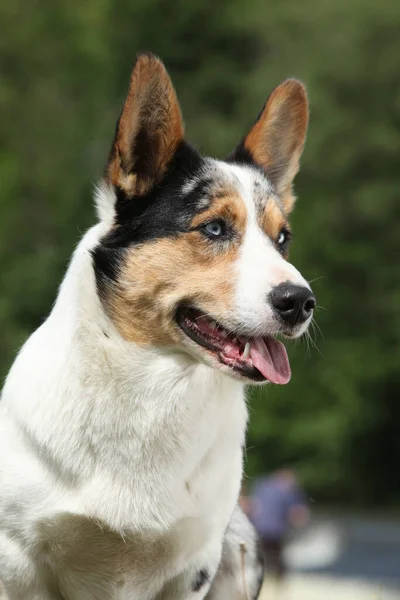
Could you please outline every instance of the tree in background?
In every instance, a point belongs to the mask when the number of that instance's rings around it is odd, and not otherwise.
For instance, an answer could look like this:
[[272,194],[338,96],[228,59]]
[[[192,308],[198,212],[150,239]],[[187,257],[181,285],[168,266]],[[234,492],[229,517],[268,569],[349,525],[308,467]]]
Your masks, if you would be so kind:
[[397,0],[339,0],[334,3],[317,0],[285,0],[276,4],[255,0],[168,2],[164,0],[90,0],[86,2],[43,0],[40,7],[17,1],[0,7],[0,352],[0,369],[5,374],[18,347],[48,313],[74,244],[94,219],[91,203],[91,187],[101,173],[128,82],[132,62],[137,51],[149,49],[162,57],[172,74],[188,124],[188,136],[202,151],[224,157],[230,152],[260,110],[268,92],[286,76],[300,76],[308,86],[311,103],[311,125],[302,167],[297,183],[299,202],[293,218],[295,234],[292,259],[312,282],[320,307],[315,318],[325,337],[315,334],[319,351],[303,342],[290,348],[294,378],[288,387],[256,389],[250,402],[251,424],[247,467],[252,474],[287,464],[294,465],[315,498],[363,503],[400,503],[400,490],[391,469],[400,462],[399,436],[400,410],[397,400],[400,388],[400,267],[397,259],[400,209],[397,195],[400,148],[400,87],[398,75],[400,8]]

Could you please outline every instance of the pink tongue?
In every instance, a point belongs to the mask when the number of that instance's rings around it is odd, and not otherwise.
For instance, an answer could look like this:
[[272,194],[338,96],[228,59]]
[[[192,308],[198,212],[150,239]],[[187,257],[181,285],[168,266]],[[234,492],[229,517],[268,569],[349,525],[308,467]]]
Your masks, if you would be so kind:
[[273,383],[278,384],[285,384],[289,382],[291,376],[291,372],[287,353],[284,345],[274,338],[264,338],[258,337],[253,340],[251,344],[250,356],[254,366],[261,372],[264,377]]

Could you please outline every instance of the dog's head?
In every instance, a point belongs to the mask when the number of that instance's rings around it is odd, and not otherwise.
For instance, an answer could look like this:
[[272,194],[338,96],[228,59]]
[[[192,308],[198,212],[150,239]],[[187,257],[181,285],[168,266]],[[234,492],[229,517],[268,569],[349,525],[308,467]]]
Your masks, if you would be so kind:
[[287,218],[293,206],[292,182],[297,172],[307,129],[308,113],[306,91],[298,80],[286,80],[272,92],[255,124],[229,158],[224,161],[201,157],[184,139],[184,127],[175,91],[163,64],[154,55],[140,55],[132,72],[128,95],[119,120],[104,180],[98,191],[99,216],[109,224],[109,230],[93,252],[98,291],[106,311],[125,340],[142,345],[179,347],[196,358],[231,375],[248,381],[286,383],[291,376],[285,347],[275,337],[279,334],[292,338],[300,336],[309,326],[316,301],[307,282],[287,260],[291,234]]

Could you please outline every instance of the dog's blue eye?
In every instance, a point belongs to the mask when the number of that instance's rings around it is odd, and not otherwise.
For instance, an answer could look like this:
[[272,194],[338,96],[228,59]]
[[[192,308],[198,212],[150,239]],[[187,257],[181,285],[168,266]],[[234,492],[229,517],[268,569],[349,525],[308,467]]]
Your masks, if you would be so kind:
[[213,221],[204,225],[204,230],[210,235],[216,237],[223,235],[224,231],[223,224],[219,221]]
[[287,240],[287,235],[285,231],[281,231],[279,235],[277,240],[277,244],[280,246],[283,246]]
[[291,234],[290,231],[284,228],[280,232],[276,240],[276,244],[278,248],[281,252],[285,252],[287,249],[289,242],[291,238]]

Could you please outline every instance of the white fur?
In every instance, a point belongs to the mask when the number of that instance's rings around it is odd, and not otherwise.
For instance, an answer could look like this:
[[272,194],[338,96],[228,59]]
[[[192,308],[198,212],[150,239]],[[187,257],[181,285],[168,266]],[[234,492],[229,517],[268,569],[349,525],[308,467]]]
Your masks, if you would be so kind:
[[[240,252],[236,267],[237,272],[236,285],[236,301],[232,320],[237,322],[236,328],[239,329],[244,323],[248,329],[263,335],[267,333],[274,335],[279,332],[277,320],[272,308],[267,298],[273,287],[285,281],[301,286],[309,287],[307,282],[293,265],[285,260],[276,248],[272,241],[262,229],[257,218],[257,209],[254,194],[256,182],[266,199],[273,193],[272,187],[265,176],[261,176],[256,169],[231,164],[214,160],[214,164],[228,180],[232,180],[246,206],[247,221],[245,235],[240,247]],[[296,335],[300,335],[310,325],[308,320],[296,330]]]
[[256,533],[249,520],[237,506],[231,518],[224,542],[221,562],[207,600],[232,600],[238,598],[238,591],[242,594],[244,599],[252,599],[257,598],[263,579],[263,561]]
[[[238,588],[238,539],[248,540],[247,574],[255,594],[259,576],[255,555],[254,536],[247,522],[235,514],[225,536],[238,496],[242,470],[242,455],[247,417],[243,385],[181,351],[139,347],[122,339],[103,309],[96,288],[91,251],[113,223],[115,195],[109,187],[102,183],[95,194],[101,222],[86,234],[76,250],[50,316],[24,345],[7,378],[0,407],[0,572],[11,600],[186,600],[204,598],[217,571],[224,543],[223,561],[210,593],[213,599],[226,598],[236,590],[239,598],[247,597]],[[258,224],[254,196],[254,183],[265,187],[266,196],[271,192],[267,182],[253,169],[210,160],[209,167],[235,184],[247,208],[247,227],[237,263],[236,301],[233,310],[236,320],[252,329],[274,332],[274,316],[266,298],[273,286],[285,280],[307,285],[297,270],[283,259]],[[78,550],[83,552],[82,565],[74,564],[74,541],[87,524],[102,532],[98,540],[106,545],[96,552],[83,538]],[[200,590],[193,591],[193,582],[201,569],[207,569],[208,578]],[[147,560],[125,561],[126,553],[137,552]],[[92,567],[112,548],[112,554],[102,567]],[[60,544],[58,534],[66,518],[67,525]],[[109,571],[114,558],[120,572]],[[117,533],[117,543],[109,530]]]
[[[47,320],[24,345],[7,378],[0,407],[0,572],[11,600],[59,600],[56,578],[64,587],[60,590],[68,600],[128,600],[162,598],[203,598],[208,586],[192,595],[190,585],[198,569],[206,566],[213,576],[219,563],[224,533],[238,496],[242,467],[242,453],[247,415],[242,384],[237,382],[181,353],[142,349],[123,340],[103,311],[96,290],[90,252],[108,226],[102,222],[87,233],[76,250],[53,310]],[[60,515],[80,515],[119,532],[129,546],[131,537],[140,534],[144,548],[168,543],[169,552],[162,561],[138,572],[134,564],[122,574],[122,583],[110,580],[101,572],[68,573],[68,565],[54,547],[50,555],[43,550],[40,531],[51,528]],[[169,591],[162,592],[167,581],[175,582]]]
[[274,286],[286,281],[302,286],[309,287],[306,281],[292,264],[286,261],[275,247],[272,241],[261,228],[257,220],[256,207],[253,199],[254,179],[259,175],[250,168],[231,167],[235,168],[242,190],[241,196],[246,204],[247,214],[247,225],[244,239],[240,248],[240,254],[237,265],[238,275],[236,289],[236,309],[243,322],[253,329],[264,334],[268,332],[273,335],[277,333],[276,319],[271,305],[266,299]]
[[99,220],[109,227],[111,227],[115,218],[115,207],[116,197],[113,188],[102,179],[99,184],[95,188],[95,204],[96,210]]

